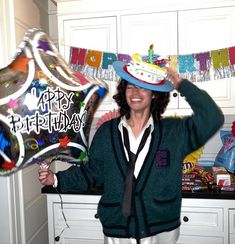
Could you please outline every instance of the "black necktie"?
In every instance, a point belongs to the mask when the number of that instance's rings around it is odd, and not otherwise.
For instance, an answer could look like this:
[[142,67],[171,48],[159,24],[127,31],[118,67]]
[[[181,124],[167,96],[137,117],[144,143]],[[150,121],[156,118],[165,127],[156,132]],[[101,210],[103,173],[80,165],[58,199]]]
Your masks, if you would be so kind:
[[143,135],[137,151],[136,154],[132,153],[130,150],[130,145],[129,140],[128,133],[127,129],[123,126],[123,130],[124,144],[127,151],[128,152],[129,160],[127,167],[127,171],[125,181],[125,188],[123,200],[122,211],[124,216],[126,217],[130,216],[131,209],[132,189],[133,178],[135,166],[135,163],[140,152],[143,148],[148,137],[150,133],[150,130],[151,126],[147,127]]

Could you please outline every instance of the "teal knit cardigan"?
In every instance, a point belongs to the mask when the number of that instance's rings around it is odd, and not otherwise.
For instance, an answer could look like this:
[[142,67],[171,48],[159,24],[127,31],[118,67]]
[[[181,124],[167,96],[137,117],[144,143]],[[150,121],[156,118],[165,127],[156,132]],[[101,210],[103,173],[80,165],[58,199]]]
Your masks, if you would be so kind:
[[200,89],[187,80],[183,80],[178,89],[182,96],[185,96],[193,111],[192,115],[181,119],[177,118],[165,118],[155,123],[149,150],[138,177],[134,179],[132,202],[132,213],[130,217],[126,218],[122,215],[122,202],[124,190],[126,168],[128,163],[125,154],[120,133],[118,126],[120,118],[114,119],[104,123],[97,131],[93,139],[89,152],[89,161],[85,164],[79,167],[73,166],[65,171],[57,172],[58,186],[62,192],[82,192],[92,187],[103,185],[103,193],[98,206],[98,215],[103,227],[103,231],[106,236],[122,238],[134,238],[139,239],[154,235],[161,232],[173,230],[180,225],[181,196],[181,185],[182,161],[186,155],[202,146],[217,132],[224,122],[224,117],[221,111],[211,97],[204,91]]

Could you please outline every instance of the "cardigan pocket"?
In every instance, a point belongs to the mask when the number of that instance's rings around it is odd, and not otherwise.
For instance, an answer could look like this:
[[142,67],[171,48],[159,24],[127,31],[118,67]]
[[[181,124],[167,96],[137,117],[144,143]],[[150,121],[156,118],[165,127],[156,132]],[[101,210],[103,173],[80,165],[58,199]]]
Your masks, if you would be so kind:
[[176,194],[175,196],[171,196],[170,198],[162,198],[164,199],[153,198],[153,201],[157,204],[166,204],[170,203],[170,204],[174,203],[177,199],[177,198]]
[[102,224],[105,228],[114,228],[119,229],[126,228],[127,220],[123,215],[122,212],[122,206],[120,202],[106,201],[105,201],[101,199],[98,205],[98,215],[100,220]]
[[153,226],[166,225],[170,224],[175,221],[179,219],[181,203],[181,198],[176,194],[169,196],[165,196],[161,198],[155,196],[145,201],[145,205],[147,221],[149,226]]

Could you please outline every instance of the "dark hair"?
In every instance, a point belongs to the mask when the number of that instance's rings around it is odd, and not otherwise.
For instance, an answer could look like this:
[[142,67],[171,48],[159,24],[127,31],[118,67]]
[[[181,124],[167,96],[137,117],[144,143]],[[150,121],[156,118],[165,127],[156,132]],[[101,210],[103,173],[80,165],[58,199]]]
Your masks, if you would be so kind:
[[[150,110],[154,120],[157,121],[161,118],[169,102],[170,97],[170,93],[168,92],[164,92],[152,91],[154,98],[152,99],[151,106]],[[130,108],[128,104],[127,103],[125,93],[128,82],[126,80],[122,79],[121,79],[119,84],[117,87],[117,92],[113,97],[119,107],[119,111],[121,116],[126,116],[127,119],[131,118],[130,117]]]

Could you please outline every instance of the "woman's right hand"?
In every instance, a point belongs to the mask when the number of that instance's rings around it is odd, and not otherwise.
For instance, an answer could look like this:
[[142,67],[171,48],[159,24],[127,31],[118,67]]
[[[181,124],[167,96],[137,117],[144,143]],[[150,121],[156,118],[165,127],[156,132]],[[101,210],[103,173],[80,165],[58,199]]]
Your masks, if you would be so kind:
[[169,67],[167,67],[167,78],[172,82],[175,89],[177,89],[179,86],[183,79],[178,72],[177,72],[171,68]]
[[54,185],[54,174],[51,170],[47,169],[39,169],[38,174],[39,172],[39,178],[38,178],[41,184],[44,185]]

